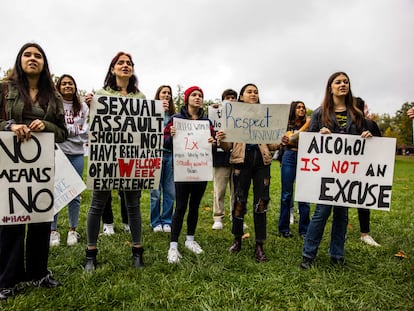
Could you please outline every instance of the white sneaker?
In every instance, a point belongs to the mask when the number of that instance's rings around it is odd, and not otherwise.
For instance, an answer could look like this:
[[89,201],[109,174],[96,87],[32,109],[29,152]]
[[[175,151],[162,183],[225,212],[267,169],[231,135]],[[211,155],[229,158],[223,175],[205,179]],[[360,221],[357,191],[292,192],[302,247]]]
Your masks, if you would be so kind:
[[375,246],[377,247],[382,246],[376,242],[370,235],[364,235],[366,236],[361,236],[361,241],[371,246]]
[[130,232],[130,228],[129,224],[124,224],[124,230],[127,234],[128,233]]
[[170,233],[171,231],[171,226],[168,224],[164,224],[162,228],[163,230],[163,232]]
[[293,225],[294,223],[294,213],[290,213],[290,225]]
[[163,232],[163,228],[161,224],[158,225],[153,228],[153,232]]
[[223,223],[220,221],[214,221],[213,226],[212,224],[212,229],[215,230],[222,230],[223,228]]
[[168,251],[168,257],[167,255],[168,263],[173,264],[173,263],[177,263],[181,260],[180,259],[182,256],[179,252],[177,248],[170,248]]
[[56,231],[51,231],[50,238],[50,245],[51,247],[58,246],[59,246],[60,242],[60,234]]
[[200,254],[204,252],[203,251],[200,245],[195,241],[190,241],[186,240],[185,243],[186,248],[190,250],[191,251],[196,254]]
[[78,242],[79,237],[80,239],[80,234],[75,231],[69,231],[67,237],[67,245],[71,246],[77,244]]
[[104,222],[103,227],[103,234],[106,235],[113,235],[115,233],[114,230],[114,226],[113,222],[112,224],[105,224]]

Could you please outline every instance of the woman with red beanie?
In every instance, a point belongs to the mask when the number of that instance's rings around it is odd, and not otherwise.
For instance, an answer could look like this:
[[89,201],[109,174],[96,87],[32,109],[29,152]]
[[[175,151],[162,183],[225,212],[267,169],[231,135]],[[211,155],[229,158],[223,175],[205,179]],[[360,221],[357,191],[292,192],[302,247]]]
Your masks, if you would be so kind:
[[[194,240],[194,236],[198,220],[198,208],[207,186],[207,181],[193,181],[189,182],[175,182],[176,205],[172,220],[171,230],[170,247],[168,253],[168,263],[179,263],[181,255],[178,249],[178,240],[182,227],[187,207],[189,207],[187,218],[187,234],[185,244],[186,248],[196,254],[201,254],[203,251],[199,244]],[[184,91],[184,105],[181,109],[180,113],[173,115],[167,124],[164,130],[164,147],[173,151],[173,137],[176,133],[176,129],[173,125],[174,118],[193,120],[208,120],[210,124],[211,137],[207,138],[209,143],[215,143],[214,137],[215,135],[214,127],[203,109],[203,92],[201,88],[197,86],[193,86]]]

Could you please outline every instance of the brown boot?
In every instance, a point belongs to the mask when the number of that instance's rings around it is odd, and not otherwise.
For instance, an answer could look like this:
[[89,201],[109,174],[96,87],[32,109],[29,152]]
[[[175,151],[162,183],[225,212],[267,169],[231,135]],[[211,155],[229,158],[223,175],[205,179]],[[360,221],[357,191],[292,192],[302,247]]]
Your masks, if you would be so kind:
[[255,253],[255,257],[257,262],[263,262],[267,260],[266,256],[263,249],[263,244],[261,243],[256,243]]
[[229,249],[230,252],[233,253],[238,253],[241,249],[241,238],[235,238],[235,239],[232,245]]

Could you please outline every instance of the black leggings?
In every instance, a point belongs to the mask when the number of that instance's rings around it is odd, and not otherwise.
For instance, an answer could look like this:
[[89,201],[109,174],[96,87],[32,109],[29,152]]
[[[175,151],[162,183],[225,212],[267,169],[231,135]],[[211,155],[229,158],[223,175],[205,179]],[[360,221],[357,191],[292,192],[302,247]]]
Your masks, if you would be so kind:
[[360,226],[360,232],[363,233],[369,233],[370,231],[370,210],[368,209],[358,208],[358,214]]
[[171,238],[171,242],[177,242],[182,228],[185,214],[187,209],[187,205],[189,206],[189,210],[187,218],[187,235],[194,235],[196,228],[198,220],[198,209],[202,198],[205,192],[207,186],[207,182],[203,181],[204,182],[175,182],[176,205],[172,220]]

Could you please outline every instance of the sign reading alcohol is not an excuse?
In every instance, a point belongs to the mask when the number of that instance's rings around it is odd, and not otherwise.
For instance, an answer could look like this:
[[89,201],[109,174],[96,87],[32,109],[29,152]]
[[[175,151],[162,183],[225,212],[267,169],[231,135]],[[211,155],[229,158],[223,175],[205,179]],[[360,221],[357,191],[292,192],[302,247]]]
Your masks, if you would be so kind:
[[386,211],[390,210],[395,154],[396,139],[392,138],[384,138],[378,137],[364,138],[354,135],[307,133],[300,133],[299,142],[295,196],[295,201],[309,202],[330,205],[373,209]]

